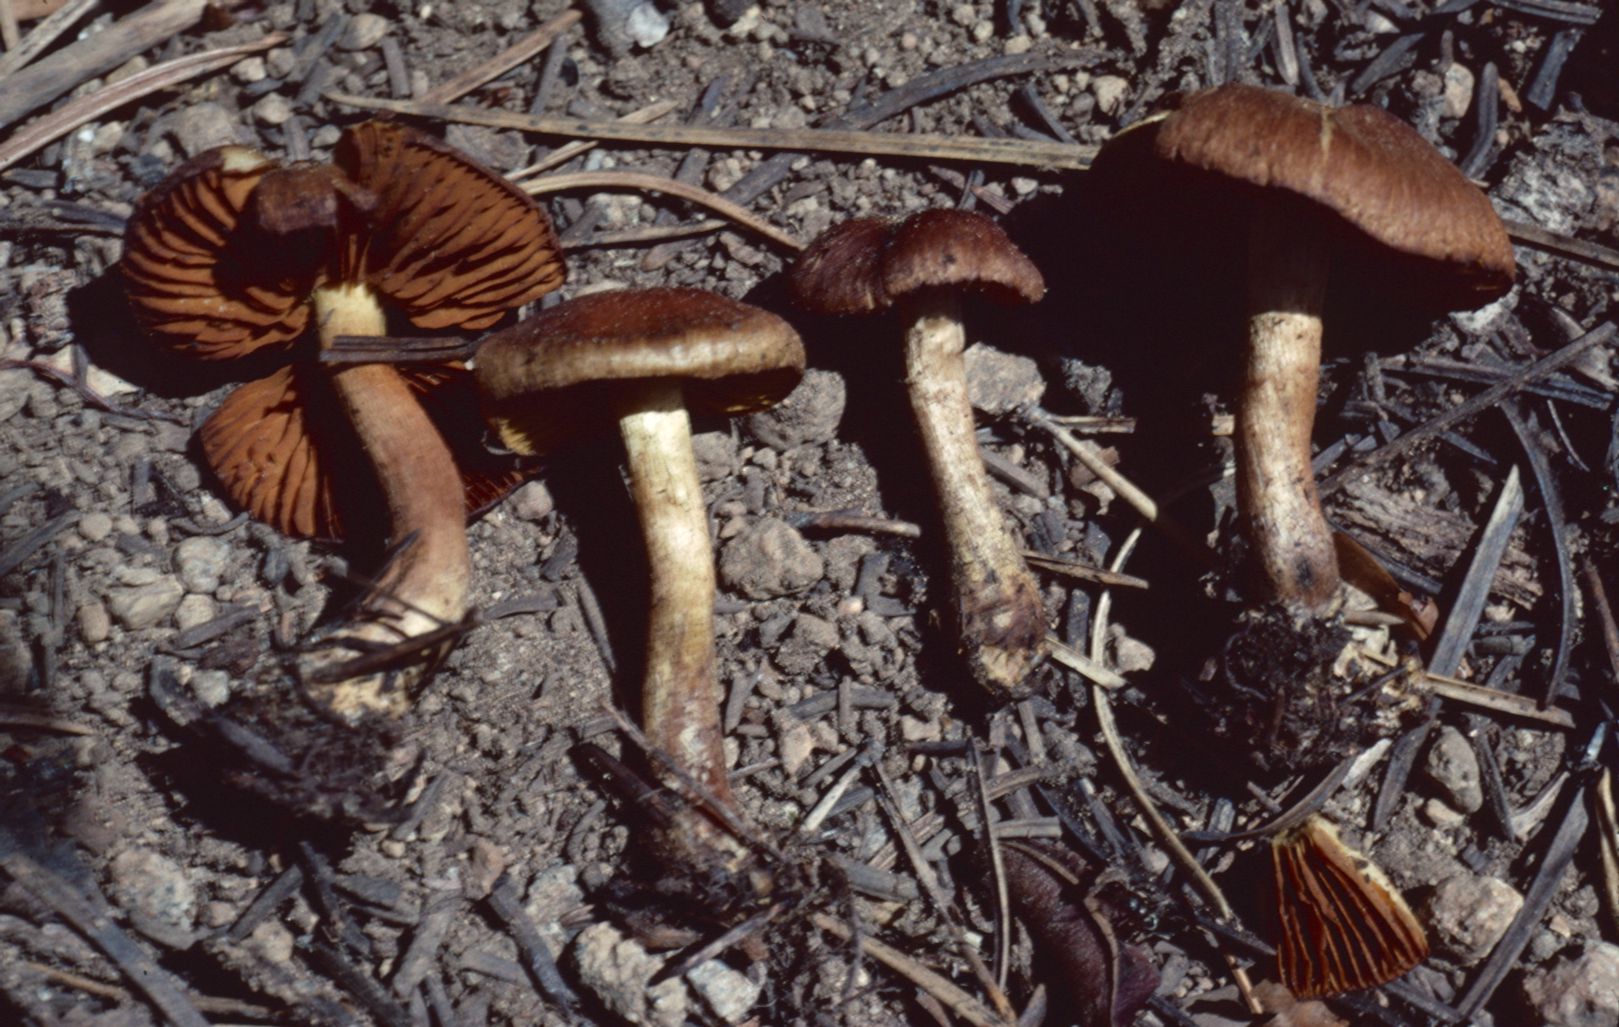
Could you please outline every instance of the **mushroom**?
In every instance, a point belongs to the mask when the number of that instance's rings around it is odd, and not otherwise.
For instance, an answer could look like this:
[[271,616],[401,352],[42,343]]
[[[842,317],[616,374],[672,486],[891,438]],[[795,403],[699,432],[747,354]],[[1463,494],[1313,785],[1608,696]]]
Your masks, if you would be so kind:
[[478,350],[474,372],[488,420],[505,446],[518,454],[544,453],[578,431],[616,424],[623,439],[632,494],[645,539],[651,579],[646,667],[642,693],[643,726],[649,741],[722,803],[733,803],[723,754],[713,627],[716,576],[707,519],[690,436],[690,413],[733,415],[767,408],[790,392],[804,372],[804,350],[790,325],[768,312],[698,289],[655,288],[590,294],[562,303],[487,337]]
[[1321,511],[1311,464],[1311,441],[1321,349],[1323,299],[1329,279],[1349,274],[1374,302],[1413,301],[1430,310],[1470,309],[1503,295],[1513,284],[1515,268],[1510,242],[1487,197],[1413,129],[1377,107],[1355,106],[1337,109],[1255,86],[1233,84],[1190,95],[1175,110],[1127,131],[1106,146],[1095,164],[1100,175],[1112,175],[1128,215],[1140,222],[1159,221],[1166,201],[1200,205],[1233,231],[1189,232],[1184,220],[1173,224],[1174,246],[1205,243],[1188,236],[1206,235],[1245,254],[1248,333],[1235,429],[1238,496],[1260,572],[1270,594],[1303,616],[1330,609],[1340,582],[1332,535]]
[[789,285],[796,303],[812,312],[838,315],[875,313],[897,305],[906,321],[904,353],[906,387],[940,506],[950,558],[957,633],[976,680],[999,695],[1019,696],[1027,676],[1042,655],[1047,627],[1039,589],[998,509],[978,450],[964,367],[960,298],[964,293],[979,294],[1003,304],[1035,302],[1046,292],[1040,272],[995,223],[980,215],[956,210],[931,210],[894,224],[874,219],[858,219],[834,226],[811,244],[790,273]]
[[460,153],[408,127],[375,120],[346,130],[330,166],[280,166],[246,147],[221,147],[188,161],[139,201],[127,228],[122,266],[133,316],[159,345],[177,356],[219,361],[272,352],[288,365],[234,391],[201,429],[202,452],[235,503],[289,534],[328,538],[355,534],[356,524],[341,524],[339,497],[355,489],[340,477],[342,435],[351,433],[372,473],[387,521],[385,536],[400,548],[355,617],[305,663],[302,676],[318,699],[342,718],[403,710],[409,680],[378,672],[346,676],[341,667],[358,654],[427,633],[464,616],[471,569],[464,527],[468,509],[486,505],[522,478],[465,442],[479,433],[451,430],[461,452],[453,453],[439,429],[472,422],[475,400],[464,368],[450,363],[400,371],[385,365],[358,365],[327,371],[315,359],[339,335],[385,335],[387,309],[396,310],[418,328],[481,329],[560,284],[563,271],[550,221],[527,195]]

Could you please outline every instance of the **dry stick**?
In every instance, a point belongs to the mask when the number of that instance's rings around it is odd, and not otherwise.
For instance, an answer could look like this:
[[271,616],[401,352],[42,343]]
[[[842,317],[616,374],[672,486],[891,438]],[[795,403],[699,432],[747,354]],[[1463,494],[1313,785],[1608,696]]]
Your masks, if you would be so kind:
[[[540,161],[510,173],[506,176],[514,181],[536,176],[547,170],[561,165],[576,157],[597,147],[598,142],[581,140],[566,144],[550,152]],[[617,120],[629,124],[646,124],[656,121],[677,109],[679,105],[673,101],[659,101],[626,114]]]
[[335,92],[326,94],[327,99],[350,106],[448,121],[568,137],[663,146],[824,152],[936,160],[950,160],[1070,169],[1086,168],[1096,148],[1049,142],[835,129],[751,129],[679,124],[636,126],[620,122],[531,115],[462,106],[370,98]]
[[1603,873],[1603,897],[1612,925],[1619,922],[1619,811],[1616,807],[1613,795],[1612,774],[1610,769],[1604,768],[1597,784],[1595,805],[1599,831],[1600,854]]
[[730,222],[718,219],[707,219],[686,224],[652,225],[641,228],[609,231],[599,231],[586,238],[573,243],[569,249],[575,250],[584,249],[621,248],[684,239],[707,234],[728,228]]
[[[1105,743],[1117,766],[1135,803],[1165,847],[1180,865],[1189,872],[1193,880],[1209,901],[1220,919],[1231,924],[1238,923],[1235,913],[1220,889],[1178,837],[1151,800],[1124,751],[1113,717],[1106,690],[1093,685],[1092,694],[1098,721]],[[1221,949],[1228,963],[1228,968],[1250,1012],[1257,1014],[1263,1010],[1253,993],[1246,969],[1237,964],[1234,955]]]
[[[995,982],[998,989],[1004,991],[1010,958],[1010,941],[1011,925],[1010,900],[1004,863],[993,819],[993,809],[987,792],[982,755],[975,744],[970,750],[979,805],[995,888],[997,938],[995,968]],[[1009,1013],[1010,1009],[1002,1009],[1003,1016]]]
[[1605,587],[1595,566],[1587,559],[1582,560],[1582,574],[1586,581],[1597,613],[1603,640],[1613,678],[1612,684],[1619,685],[1619,626],[1608,598]]
[[0,56],[0,80],[19,69],[45,50],[91,9],[98,5],[99,0],[73,0],[58,9],[37,26],[14,47],[8,47],[4,56]]
[[0,832],[0,868],[20,886],[84,936],[108,957],[134,988],[140,991],[175,1027],[208,1027],[208,1022],[167,972],[159,966],[142,948],[74,887],[28,856],[17,850],[15,839],[7,832]]
[[1539,428],[1538,420],[1531,415],[1527,423],[1515,408],[1518,403],[1508,403],[1501,408],[1523,450],[1541,499],[1541,505],[1551,537],[1557,575],[1558,605],[1557,640],[1540,705],[1549,706],[1557,700],[1566,670],[1576,620],[1575,593],[1572,559],[1569,548],[1563,502],[1545,450],[1531,432],[1531,427]]
[[1515,242],[1559,256],[1584,262],[1613,271],[1619,271],[1619,251],[1580,239],[1547,230],[1529,223],[1507,219],[1503,219],[1509,235]]
[[187,30],[200,19],[206,5],[204,0],[163,0],[148,5],[119,20],[102,32],[91,35],[57,52],[49,60],[13,74],[6,79],[4,90],[0,90],[0,129],[5,128],[33,110],[56,99],[88,79],[112,70],[134,56]]
[[[1525,718],[1563,729],[1572,729],[1575,725],[1573,714],[1559,707],[1543,708],[1532,699],[1515,693],[1501,691],[1445,675],[1423,671],[1419,673],[1420,687],[1441,698],[1488,710]],[[1392,668],[1399,666],[1400,661],[1371,650],[1361,649],[1357,655],[1382,666]]]
[[909,821],[905,819],[897,803],[897,789],[879,760],[870,764],[885,794],[879,795],[879,805],[894,825],[895,832],[923,890],[937,908],[958,950],[991,998],[992,1003],[1007,1020],[1014,1019],[1009,1001],[973,945],[968,942],[956,910],[941,888],[936,874],[922,851]]
[[573,189],[617,189],[668,194],[708,208],[755,232],[792,253],[803,251],[804,244],[741,206],[707,190],[666,177],[643,172],[609,171],[575,172],[547,176],[521,186],[528,194],[539,195]]
[[1179,546],[1201,566],[1210,565],[1211,557],[1208,548],[1176,520],[1162,510],[1150,496],[1101,458],[1098,448],[1091,441],[1078,438],[1055,422],[1044,410],[1034,409],[1029,412],[1028,419],[1051,434],[1098,478],[1111,488],[1146,520]]
[[1366,455],[1319,482],[1319,490],[1323,498],[1341,488],[1351,477],[1365,473],[1463,421],[1496,406],[1506,397],[1570,364],[1592,347],[1609,343],[1619,329],[1619,325],[1608,321],[1539,360],[1532,363],[1468,400]]
[[[949,1010],[976,1027],[1007,1027],[1008,1021],[999,1017],[980,1002],[944,977],[883,942],[863,934],[857,939],[863,952],[887,966],[945,1005]],[[825,913],[813,913],[809,918],[817,928],[843,941],[850,941],[856,933],[848,926]]]
[[17,15],[13,8],[11,0],[0,0],[0,44],[3,44],[8,53],[16,49],[20,41],[20,32]]
[[1032,550],[1021,550],[1024,559],[1037,569],[1097,584],[1146,590],[1150,582],[1137,576],[1114,572]]
[[[23,127],[0,144],[0,171],[8,167],[58,138],[118,107],[149,94],[230,65],[243,55],[267,49],[286,41],[286,35],[275,33],[250,43],[193,54],[160,64],[72,101]],[[13,82],[29,72],[24,72],[7,81],[5,89],[0,89],[0,109],[4,108],[15,87]]]
[[431,89],[421,97],[419,102],[429,104],[445,104],[454,101],[526,62],[547,48],[560,34],[579,22],[581,15],[577,10],[567,10],[539,27],[494,57]]

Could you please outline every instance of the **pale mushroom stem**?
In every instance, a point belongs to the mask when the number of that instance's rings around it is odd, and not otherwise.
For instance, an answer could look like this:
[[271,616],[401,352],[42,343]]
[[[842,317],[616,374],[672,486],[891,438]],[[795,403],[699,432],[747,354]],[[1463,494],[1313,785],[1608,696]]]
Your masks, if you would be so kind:
[[1311,615],[1326,610],[1337,592],[1339,573],[1331,532],[1322,513],[1312,465],[1311,441],[1321,352],[1321,309],[1330,255],[1306,220],[1290,215],[1288,208],[1261,204],[1250,225],[1247,297],[1249,315],[1247,355],[1235,426],[1239,499],[1260,573],[1274,597]]
[[960,640],[976,679],[998,693],[1016,696],[1043,651],[1047,627],[1038,586],[1001,516],[979,453],[963,358],[965,337],[957,298],[941,290],[930,290],[904,301],[909,320],[905,344],[907,390],[938,498],[949,551]]
[[[374,364],[348,367],[331,375],[331,382],[373,467],[387,509],[386,537],[393,543],[414,539],[381,574],[363,616],[337,637],[366,643],[395,644],[462,618],[471,577],[460,476],[449,449],[402,376],[390,366]],[[339,335],[384,335],[385,316],[374,293],[361,285],[324,286],[314,292],[314,307],[322,349]],[[319,694],[334,713],[348,718],[374,713],[399,714],[408,706],[407,681],[388,681],[383,674],[366,674],[323,687]],[[352,659],[356,652],[324,654],[323,659]]]
[[626,451],[632,492],[645,540],[651,583],[646,667],[642,695],[642,722],[648,740],[723,802],[732,803],[723,750],[718,683],[715,676],[714,611],[716,576],[708,525],[681,386],[677,382],[655,381],[644,384],[622,403],[619,424]]

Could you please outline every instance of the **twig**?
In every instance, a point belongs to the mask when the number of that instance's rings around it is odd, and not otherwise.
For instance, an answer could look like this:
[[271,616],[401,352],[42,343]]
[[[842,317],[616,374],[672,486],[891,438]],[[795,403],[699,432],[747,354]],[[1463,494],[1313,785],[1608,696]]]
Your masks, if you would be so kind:
[[1576,621],[1575,594],[1572,558],[1569,550],[1563,502],[1543,446],[1531,431],[1540,427],[1531,413],[1527,424],[1515,408],[1517,404],[1505,404],[1501,409],[1523,449],[1539,492],[1551,539],[1557,572],[1558,600],[1557,641],[1541,700],[1542,706],[1550,706],[1558,697],[1566,669]]
[[493,887],[487,900],[491,909],[507,927],[522,953],[525,965],[545,994],[564,1009],[571,1012],[578,1006],[578,997],[562,977],[543,940],[525,910],[514,884],[508,875],[503,873]]
[[[858,937],[859,948],[866,954],[887,966],[948,1007],[951,1011],[975,1027],[1008,1027],[1008,1021],[998,1017],[978,1000],[959,988],[941,975],[927,968],[898,950],[874,938],[861,933]],[[809,919],[817,928],[843,941],[849,941],[857,936],[853,929],[825,913],[812,913]]]
[[[9,167],[44,146],[90,121],[132,101],[234,63],[241,56],[273,47],[287,40],[285,34],[273,33],[254,42],[197,53],[162,63],[74,100],[24,126],[0,144],[0,170]],[[18,116],[6,117],[11,97],[18,95],[17,81],[38,69],[30,68],[8,79],[4,90],[0,90],[0,129]],[[74,48],[70,47],[57,55],[47,66],[54,66]],[[85,42],[94,42],[114,33],[109,31],[89,37]],[[130,18],[136,18],[155,8],[148,8]]]
[[791,252],[800,252],[804,244],[741,206],[705,189],[663,176],[642,172],[605,170],[574,172],[548,176],[520,185],[527,192],[536,195],[575,189],[642,191],[672,195],[712,210],[751,230]]
[[544,50],[562,33],[577,23],[581,18],[580,11],[566,10],[493,57],[477,64],[464,73],[428,90],[418,101],[425,104],[448,104],[526,62]]
[[1096,584],[1145,590],[1149,588],[1149,581],[1133,575],[1119,573],[1031,550],[1023,550],[1022,554],[1027,562],[1037,569]]
[[[1428,671],[1418,671],[1417,687],[1441,698],[1484,709],[1520,717],[1563,729],[1571,729],[1576,725],[1571,712],[1558,707],[1543,708],[1531,698]],[[1359,657],[1386,667],[1399,667],[1399,661],[1372,650],[1358,649]]]
[[138,990],[176,1027],[208,1027],[208,1022],[167,971],[160,967],[142,948],[74,887],[43,865],[21,852],[14,837],[0,828],[0,867],[13,881],[69,924],[105,954],[134,988]]
[[0,57],[0,79],[4,79],[28,63],[45,50],[90,10],[99,4],[99,0],[72,0],[50,14],[14,46],[8,44],[6,53]]
[[19,708],[8,705],[0,705],[0,726],[22,728],[79,736],[91,736],[96,733],[93,729],[70,720]]
[[363,97],[336,92],[324,94],[328,100],[350,106],[447,121],[559,136],[666,146],[825,152],[931,160],[949,160],[1069,169],[1086,169],[1097,148],[1049,142],[839,129],[758,129],[676,124],[635,126],[624,123],[529,115],[490,109]]
[[1551,231],[1529,223],[1510,219],[1502,219],[1511,239],[1515,242],[1559,256],[1584,262],[1613,271],[1619,271],[1619,250]]
[[[1612,676],[1610,687],[1619,683],[1619,627],[1599,573],[1594,565],[1587,559],[1582,562],[1582,571],[1595,608]],[[1610,707],[1616,704],[1609,702]]]
[[[1136,773],[1126,753],[1116,727],[1106,691],[1097,685],[1092,687],[1092,697],[1104,742],[1114,760],[1137,807],[1176,862],[1182,866],[1222,920],[1237,923],[1235,913],[1219,887],[1196,860],[1158,810]],[[1257,1014],[1262,1011],[1254,995],[1246,971],[1227,953],[1228,968],[1250,1012]]]
[[[510,173],[506,177],[516,181],[536,176],[550,169],[561,165],[597,147],[599,142],[580,140],[563,145],[548,153],[539,161]],[[616,120],[628,124],[645,124],[653,122],[669,114],[679,106],[675,101],[659,101],[626,114]]]
[[1415,446],[1461,422],[1497,406],[1502,400],[1520,390],[1527,384],[1550,375],[1575,361],[1589,348],[1609,343],[1619,330],[1619,325],[1608,321],[1542,358],[1522,368],[1506,379],[1355,461],[1319,482],[1319,491],[1323,497],[1336,492],[1352,477],[1360,475],[1405,453]]
[[1086,678],[1101,687],[1113,689],[1121,687],[1127,683],[1125,678],[1094,659],[1089,658],[1071,648],[1054,635],[1048,635],[1046,641],[1050,658]]
[[[993,808],[987,792],[982,754],[976,744],[969,751],[971,755],[978,802],[994,882],[996,925],[995,982],[998,990],[1004,991],[1010,955],[1011,913],[1006,873],[993,818]],[[1010,1011],[1002,1009],[1003,1016]]]
[[114,69],[132,57],[187,30],[201,18],[206,5],[205,0],[161,0],[146,6],[115,22],[104,31],[90,35],[58,51],[48,60],[16,72],[5,79],[5,89],[0,91],[0,129],[4,129],[34,110],[53,101],[85,81]]

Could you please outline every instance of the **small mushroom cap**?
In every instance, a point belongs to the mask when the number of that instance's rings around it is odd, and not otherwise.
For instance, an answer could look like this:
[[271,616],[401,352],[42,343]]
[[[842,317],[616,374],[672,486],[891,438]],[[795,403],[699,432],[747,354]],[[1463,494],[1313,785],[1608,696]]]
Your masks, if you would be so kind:
[[688,408],[695,413],[730,415],[764,409],[786,396],[802,377],[806,358],[798,334],[782,319],[764,310],[700,289],[654,288],[593,293],[555,306],[488,337],[477,351],[475,373],[487,416],[512,451],[527,454],[546,451],[582,426],[609,426],[620,408],[611,396],[637,384],[672,379],[682,383]]
[[979,214],[951,209],[938,209],[920,212],[896,224],[876,219],[856,219],[836,225],[821,235],[805,250],[789,275],[789,288],[796,303],[812,312],[839,315],[877,312],[890,306],[896,298],[926,289],[941,288],[977,293],[1001,304],[1035,302],[1044,296],[1046,286],[1038,269],[994,221]]
[[896,228],[883,259],[884,289],[893,298],[927,289],[948,288],[978,293],[1000,304],[1033,303],[1045,296],[1045,281],[1035,264],[1015,245],[996,222],[978,213],[953,209],[932,209],[909,217]]
[[1389,265],[1388,281],[1414,275],[1423,280],[1411,284],[1430,291],[1445,305],[1478,305],[1507,292],[1516,276],[1509,236],[1486,196],[1409,125],[1371,105],[1333,108],[1261,87],[1233,84],[1189,95],[1172,114],[1119,137],[1119,154],[1130,169],[1144,166],[1150,159],[1192,174],[1209,191],[1228,181],[1224,204],[1247,197],[1258,203],[1261,193],[1297,198],[1341,224],[1340,260]]

